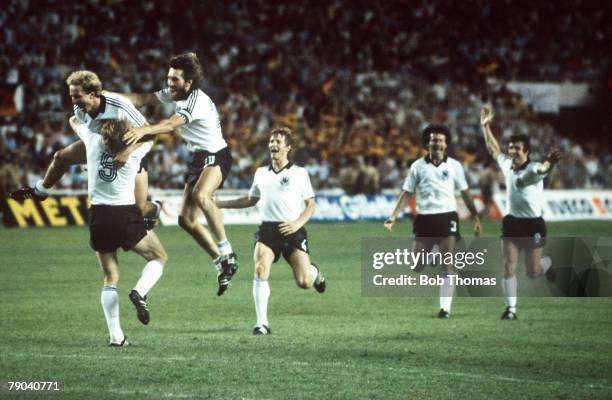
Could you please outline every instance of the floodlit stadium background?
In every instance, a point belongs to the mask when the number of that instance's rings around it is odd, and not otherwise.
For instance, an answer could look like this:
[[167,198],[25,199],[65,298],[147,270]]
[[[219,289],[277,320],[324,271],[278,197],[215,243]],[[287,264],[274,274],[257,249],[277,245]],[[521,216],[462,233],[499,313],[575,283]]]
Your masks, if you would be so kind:
[[[360,296],[359,246],[363,237],[387,236],[380,222],[389,214],[409,165],[423,154],[419,132],[428,123],[446,123],[454,134],[451,155],[463,162],[479,210],[488,210],[483,234],[498,238],[504,205],[503,179],[485,149],[479,128],[480,105],[490,103],[495,111],[494,131],[504,147],[511,133],[530,134],[534,159],[541,159],[552,146],[561,148],[567,156],[546,181],[544,207],[550,235],[612,237],[612,177],[610,136],[612,123],[611,10],[589,1],[393,1],[389,2],[337,1],[306,2],[288,1],[5,1],[0,8],[0,199],[4,226],[79,226],[56,229],[0,229],[0,279],[5,283],[0,298],[3,309],[0,379],[53,378],[66,381],[64,397],[73,398],[416,398],[610,398],[610,299],[519,299],[519,321],[514,326],[499,323],[503,299],[455,299],[453,319],[444,325],[434,318],[438,299],[373,299]],[[151,92],[164,87],[169,56],[187,50],[198,53],[206,74],[203,88],[217,104],[235,161],[223,196],[232,196],[249,187],[255,169],[265,162],[268,129],[281,124],[293,128],[299,139],[293,151],[294,160],[308,169],[317,195],[316,220],[332,223],[308,225],[313,255],[327,274],[329,289],[324,298],[297,291],[283,262],[273,267],[270,312],[275,334],[263,341],[249,341],[254,316],[250,290],[252,241],[257,215],[254,209],[227,213],[228,233],[240,257],[241,270],[227,296],[216,298],[213,272],[205,255],[176,224],[187,154],[184,144],[168,134],[156,145],[150,167],[151,194],[164,201],[161,225],[156,228],[170,255],[169,269],[152,296],[153,322],[147,330],[135,322],[125,295],[141,269],[141,260],[122,253],[122,325],[136,345],[124,353],[106,352],[95,257],[87,245],[85,179],[83,168],[75,165],[60,183],[58,194],[45,202],[12,203],[5,198],[12,189],[40,180],[55,151],[76,139],[67,124],[71,109],[64,78],[75,69],[89,69],[98,73],[107,91]],[[150,122],[156,122],[170,111],[160,107],[141,110]],[[410,223],[399,223],[393,236],[410,235]],[[462,234],[470,236],[470,223],[462,223]],[[488,206],[479,194],[493,192]]]

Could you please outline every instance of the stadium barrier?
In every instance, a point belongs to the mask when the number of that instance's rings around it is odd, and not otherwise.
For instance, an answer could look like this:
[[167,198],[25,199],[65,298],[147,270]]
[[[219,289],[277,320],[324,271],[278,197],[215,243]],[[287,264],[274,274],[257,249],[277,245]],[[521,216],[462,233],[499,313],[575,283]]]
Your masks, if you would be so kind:
[[[42,202],[31,199],[20,202],[9,199],[0,199],[0,205],[3,215],[3,224],[8,227],[31,227],[85,225],[87,220],[87,210],[89,206],[86,191],[58,191]],[[317,192],[316,202],[317,210],[311,221],[318,222],[344,222],[368,220],[383,221],[391,212],[395,205],[397,197],[397,191],[386,191],[378,195],[346,195],[339,188]],[[585,191],[563,190],[559,191],[547,190],[544,194],[544,219],[551,221],[564,221],[588,219],[612,220],[612,191]],[[182,199],[180,190],[151,190],[152,197],[162,201],[164,205],[160,218],[162,225],[177,225]],[[256,208],[223,210],[225,224],[259,224],[259,218]],[[500,219],[506,208],[505,193],[497,193],[489,215],[493,219]],[[218,193],[219,200],[247,195],[247,190],[225,190]],[[461,219],[469,218],[469,214],[461,199],[458,199],[458,213]],[[409,214],[414,214],[415,206],[413,197],[402,218]],[[477,209],[482,210],[484,206],[479,195],[475,193],[474,198]],[[205,222],[202,216],[201,223]]]

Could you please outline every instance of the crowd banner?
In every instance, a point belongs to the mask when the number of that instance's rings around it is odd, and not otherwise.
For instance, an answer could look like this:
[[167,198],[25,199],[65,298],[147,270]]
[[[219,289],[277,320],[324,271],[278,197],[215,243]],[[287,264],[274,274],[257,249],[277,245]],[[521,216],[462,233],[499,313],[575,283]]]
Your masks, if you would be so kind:
[[[32,199],[20,202],[10,199],[0,199],[0,206],[3,224],[8,227],[34,227],[80,225],[87,225],[87,211],[89,204],[85,191],[59,191],[42,202]],[[377,195],[346,195],[341,190],[336,189],[316,192],[316,211],[311,221],[317,222],[383,221],[389,216],[396,204],[398,192],[389,190]],[[595,220],[612,220],[612,191],[545,190],[543,197],[544,219],[548,221]],[[182,203],[182,192],[175,190],[152,190],[151,194],[154,199],[161,200],[163,204],[160,220],[161,225],[177,225]],[[258,224],[260,220],[256,207],[244,209],[223,209],[225,224]],[[489,208],[489,218],[497,220],[506,214],[506,195],[501,191],[493,196],[493,202]],[[248,195],[248,190],[224,190],[217,193],[217,199],[229,199]],[[400,218],[405,218],[415,214],[416,210],[413,196]],[[462,200],[458,197],[458,213],[461,220],[469,218],[469,213]],[[485,207],[479,194],[474,194],[474,201],[478,211],[482,211]],[[201,223],[205,223],[204,217],[200,218]]]

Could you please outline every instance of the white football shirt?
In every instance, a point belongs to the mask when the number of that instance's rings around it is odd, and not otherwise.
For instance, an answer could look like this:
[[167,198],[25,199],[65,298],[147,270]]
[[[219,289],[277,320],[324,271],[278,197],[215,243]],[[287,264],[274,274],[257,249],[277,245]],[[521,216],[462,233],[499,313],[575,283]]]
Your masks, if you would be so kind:
[[435,214],[452,212],[457,210],[455,191],[462,191],[468,189],[468,185],[465,177],[465,173],[463,167],[459,161],[450,157],[446,156],[440,164],[436,166],[432,163],[428,155],[415,161],[411,166],[408,175],[405,179],[402,190],[416,194],[416,204],[417,214]]
[[516,171],[512,167],[512,159],[501,152],[497,158],[497,162],[504,175],[505,179],[508,207],[507,214],[519,218],[540,218],[543,214],[542,204],[543,194],[543,180],[546,176],[537,173],[537,170],[541,167],[541,163],[528,161]]
[[260,167],[256,170],[253,183],[249,191],[249,197],[259,198],[258,206],[260,217],[262,222],[277,222],[294,221],[299,217],[305,208],[304,200],[316,197],[315,196],[308,173],[306,169],[290,163],[281,170],[276,173],[271,166]]
[[135,178],[140,167],[140,163],[142,159],[152,147],[152,141],[144,143],[131,153],[126,163],[121,168],[117,168],[111,154],[107,152],[103,144],[101,135],[91,132],[85,124],[80,124],[77,130],[78,135],[86,146],[88,174],[88,194],[92,205],[130,205],[135,204],[134,190],[135,186]]
[[136,127],[146,124],[146,120],[142,114],[136,109],[131,101],[121,95],[113,94],[108,94],[100,96],[100,107],[97,115],[93,117],[77,106],[73,105],[74,114],[81,123],[86,125],[91,133],[99,133],[101,125],[105,120],[114,119],[123,119],[127,120]]
[[173,104],[175,108],[175,112],[185,120],[185,125],[181,126],[181,135],[187,143],[189,151],[205,150],[214,154],[228,145],[223,137],[219,115],[215,105],[208,95],[206,95],[201,89],[192,90],[185,100],[173,101],[168,87],[155,93],[158,99],[165,104]]

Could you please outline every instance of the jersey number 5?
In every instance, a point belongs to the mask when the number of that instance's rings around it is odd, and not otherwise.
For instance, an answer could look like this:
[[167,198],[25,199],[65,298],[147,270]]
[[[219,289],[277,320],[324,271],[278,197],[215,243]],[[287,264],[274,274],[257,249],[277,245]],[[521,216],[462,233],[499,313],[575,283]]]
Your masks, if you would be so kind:
[[114,181],[117,177],[117,166],[114,161],[113,156],[107,153],[103,153],[100,162],[100,169],[98,170],[98,174],[101,179],[106,182],[110,182]]

